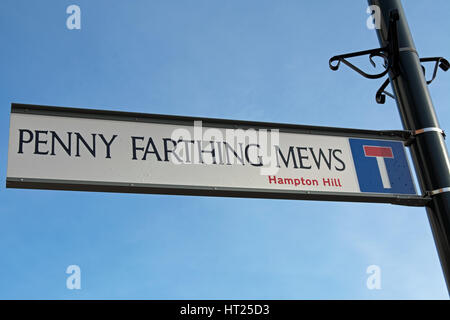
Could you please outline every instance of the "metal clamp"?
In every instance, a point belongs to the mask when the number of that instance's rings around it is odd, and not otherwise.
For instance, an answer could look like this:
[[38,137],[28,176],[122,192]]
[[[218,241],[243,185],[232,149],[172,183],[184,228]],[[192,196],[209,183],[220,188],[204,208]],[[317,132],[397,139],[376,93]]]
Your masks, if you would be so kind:
[[424,128],[411,131],[411,133],[408,139],[406,140],[404,144],[405,146],[409,146],[413,143],[415,139],[418,135],[423,134],[429,132],[437,132],[442,134],[445,140],[446,135],[444,131],[440,128],[434,127],[427,127],[429,128]]
[[413,131],[412,135],[415,136],[425,133],[430,132],[436,132],[441,133],[444,137],[445,139],[446,135],[445,133],[441,128],[433,127],[430,127],[426,128],[420,129]]
[[399,52],[410,52],[415,53],[418,57],[419,55],[416,49],[409,47],[401,47],[400,49],[399,47]]
[[433,196],[439,194],[447,192],[450,192],[450,187],[443,187],[445,188],[440,188],[432,191],[428,191],[427,193],[429,196]]

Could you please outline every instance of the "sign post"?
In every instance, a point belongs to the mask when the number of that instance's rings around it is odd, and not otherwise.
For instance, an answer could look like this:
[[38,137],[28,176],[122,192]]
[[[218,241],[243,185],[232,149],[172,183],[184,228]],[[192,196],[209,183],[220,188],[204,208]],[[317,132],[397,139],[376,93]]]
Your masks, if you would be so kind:
[[422,191],[432,197],[426,208],[449,292],[450,292],[450,164],[444,140],[443,132],[440,128],[417,52],[413,40],[400,0],[368,0],[369,4],[379,6],[381,13],[381,28],[377,30],[378,39],[382,47],[389,46],[389,22],[398,17],[397,27],[398,41],[397,68],[392,68],[389,72],[389,77],[394,91],[395,97],[405,130],[411,130],[416,133],[415,138],[411,146],[411,152]]

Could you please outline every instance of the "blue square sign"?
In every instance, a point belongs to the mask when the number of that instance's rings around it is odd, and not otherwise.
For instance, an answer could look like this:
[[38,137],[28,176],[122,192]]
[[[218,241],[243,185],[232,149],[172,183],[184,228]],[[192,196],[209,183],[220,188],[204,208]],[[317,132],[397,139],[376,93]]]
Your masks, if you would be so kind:
[[350,138],[349,140],[359,184],[361,192],[402,194],[407,194],[416,195],[416,190],[412,178],[410,168],[407,160],[403,143],[399,141],[371,140]]

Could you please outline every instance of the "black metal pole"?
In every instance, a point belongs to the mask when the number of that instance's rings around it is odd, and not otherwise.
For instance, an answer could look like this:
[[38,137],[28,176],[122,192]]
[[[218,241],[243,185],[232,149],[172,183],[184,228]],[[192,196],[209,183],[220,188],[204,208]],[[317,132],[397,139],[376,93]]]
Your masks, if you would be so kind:
[[402,5],[400,0],[368,0],[369,4],[378,6],[381,11],[381,23],[377,33],[382,48],[388,45],[388,32],[390,15],[393,10],[397,10],[399,16],[398,25],[398,37],[399,51],[397,65],[397,75],[394,69],[389,72],[390,81],[394,91],[399,112],[405,129],[416,131],[415,138],[410,148],[419,183],[423,193],[428,193],[433,197],[426,209],[442,267],[448,291],[450,292],[450,164],[443,133],[439,131],[440,126],[435,112],[425,78]]

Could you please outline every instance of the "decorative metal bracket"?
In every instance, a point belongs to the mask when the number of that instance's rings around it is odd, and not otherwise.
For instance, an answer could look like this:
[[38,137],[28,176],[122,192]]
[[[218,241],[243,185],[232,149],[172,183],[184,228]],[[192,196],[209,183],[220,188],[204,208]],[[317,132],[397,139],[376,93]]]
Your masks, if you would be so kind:
[[393,94],[386,91],[385,90],[389,84],[391,79],[387,78],[380,88],[377,90],[376,95],[376,102],[379,104],[384,104],[386,99],[386,96],[388,96],[395,100],[395,96]]
[[[420,62],[435,62],[435,63],[431,80],[426,80],[427,85],[431,84],[436,77],[439,68],[446,72],[450,69],[450,64],[445,58],[441,57],[431,57],[427,58],[420,58]],[[380,104],[384,104],[386,96],[392,97],[395,101],[395,96],[391,93],[385,91],[390,82],[389,77],[381,86],[376,93],[376,102]],[[425,76],[427,70],[422,66],[423,71]]]
[[[388,33],[387,46],[380,48],[339,55],[332,57],[329,61],[329,68],[336,72],[339,69],[341,62],[366,78],[371,79],[383,78],[390,71],[394,79],[399,75],[399,55],[401,51],[414,50],[409,48],[399,48],[398,37],[397,23],[399,19],[399,15],[397,10],[392,10],[390,14]],[[376,65],[372,58],[379,57],[383,58],[385,70],[376,74],[369,74],[348,61],[347,58],[369,55],[368,56],[370,62],[375,69]],[[419,62],[435,62],[433,73],[431,80],[426,80],[426,84],[430,84],[436,77],[439,66],[444,71],[450,70],[450,63],[445,59],[441,57],[431,57],[429,58],[421,58]],[[388,77],[376,93],[376,102],[384,105],[387,95],[395,100],[394,95],[386,91],[386,89],[390,82]],[[425,68],[422,66],[424,73],[425,75]]]
[[[389,69],[386,64],[388,57],[386,48],[378,48],[374,49],[356,52],[340,55],[335,56],[330,59],[329,64],[330,68],[334,71],[338,70],[341,62],[343,63],[358,73],[366,78],[372,79],[376,79],[380,78],[384,76],[388,73]],[[363,71],[345,59],[359,56],[363,56],[365,55],[369,55],[369,61],[375,68],[376,66],[375,62],[373,61],[373,57],[377,56],[378,57],[382,57],[385,61],[384,65],[385,69],[383,72],[376,74],[369,74]],[[333,63],[337,61],[334,65]]]
[[[360,74],[365,77],[371,79],[377,79],[383,77],[391,70],[395,72],[399,70],[397,67],[398,63],[399,49],[397,33],[397,22],[399,19],[398,10],[393,10],[390,14],[390,18],[388,32],[388,43],[386,47],[362,51],[340,55],[332,57],[329,61],[329,67],[334,71],[338,70],[341,62]],[[383,57],[385,70],[383,72],[376,74],[368,74],[345,59],[359,56],[363,56],[365,55],[369,55],[369,60],[372,65],[376,67],[373,57]]]

